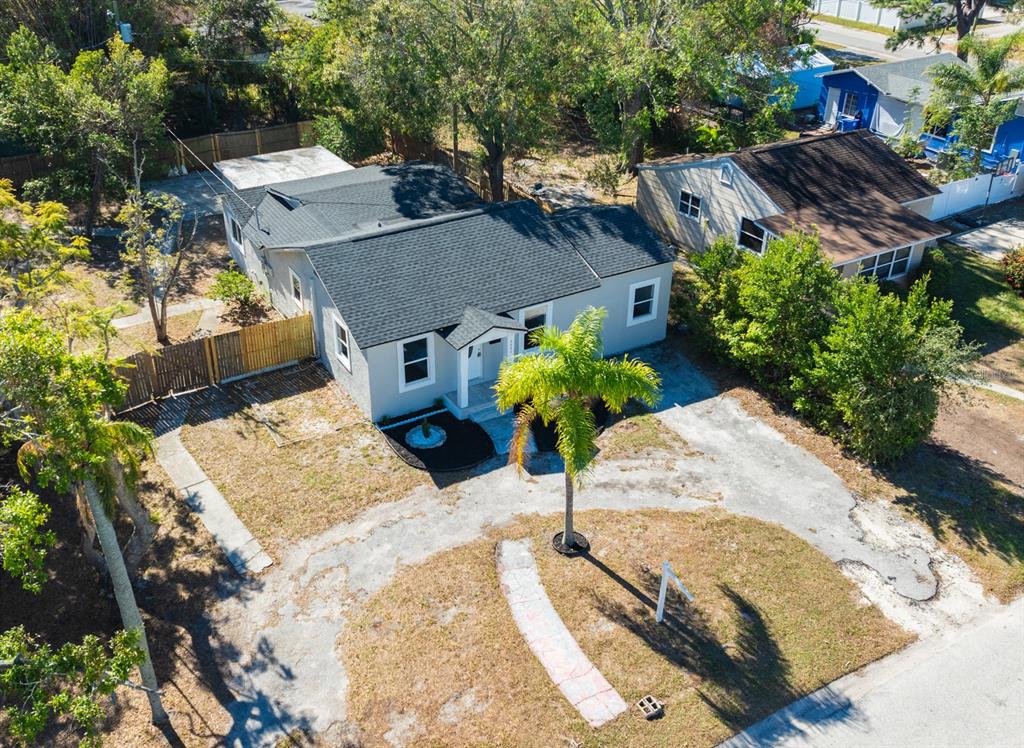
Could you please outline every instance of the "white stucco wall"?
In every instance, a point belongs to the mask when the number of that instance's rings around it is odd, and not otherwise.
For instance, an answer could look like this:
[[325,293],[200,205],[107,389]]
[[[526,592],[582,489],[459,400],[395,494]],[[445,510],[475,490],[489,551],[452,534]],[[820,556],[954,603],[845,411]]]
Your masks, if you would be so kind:
[[[665,337],[672,278],[672,265],[667,263],[604,279],[600,288],[553,300],[551,323],[563,330],[569,326],[579,312],[589,306],[604,306],[608,312],[603,331],[605,355],[613,355],[656,342]],[[367,368],[370,406],[366,411],[373,421],[378,421],[387,416],[397,416],[430,406],[447,393],[455,391],[458,385],[458,352],[439,336],[430,332],[433,348],[433,383],[404,392],[399,391],[400,355],[398,341],[370,347],[364,353]],[[651,320],[632,325],[627,324],[631,284],[656,279],[658,283],[655,316]],[[504,351],[504,342],[493,345],[485,343],[482,380],[493,380]],[[506,310],[516,318],[520,310]],[[516,343],[516,352],[521,351],[522,340]]]
[[[657,165],[641,166],[638,176],[637,209],[651,227],[670,242],[687,250],[702,250],[718,236],[725,235],[737,238],[742,218],[756,219],[779,213],[779,209],[761,189],[726,157],[708,161],[682,165]],[[679,195],[682,189],[702,198],[702,212],[699,222],[678,212]],[[724,169],[731,169],[731,185],[721,182]]]

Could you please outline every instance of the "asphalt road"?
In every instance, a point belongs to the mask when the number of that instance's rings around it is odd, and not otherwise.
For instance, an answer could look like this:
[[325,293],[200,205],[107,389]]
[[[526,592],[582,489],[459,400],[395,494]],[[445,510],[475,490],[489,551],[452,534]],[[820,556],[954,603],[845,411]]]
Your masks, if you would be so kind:
[[761,722],[723,744],[721,748],[751,748],[755,746],[850,748],[888,746],[942,748],[1024,746],[1024,599],[1019,599],[983,620],[947,634],[924,639],[902,651],[839,680]]

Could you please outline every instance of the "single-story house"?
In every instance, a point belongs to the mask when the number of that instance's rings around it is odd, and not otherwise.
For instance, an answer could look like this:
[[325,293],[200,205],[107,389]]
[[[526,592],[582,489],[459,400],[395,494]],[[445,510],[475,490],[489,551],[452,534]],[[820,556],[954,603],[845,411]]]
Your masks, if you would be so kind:
[[[790,107],[791,111],[812,108],[818,105],[822,83],[822,75],[835,69],[833,61],[821,52],[816,50],[810,45],[800,45],[790,50],[790,61],[783,73],[784,80],[775,80],[775,86],[785,82],[793,85],[796,89],[794,99]],[[765,78],[770,74],[762,62],[756,62],[752,68],[752,75],[758,78]],[[742,107],[742,100],[733,97],[728,103]],[[775,101],[777,97],[772,97],[771,101]]]
[[450,170],[433,164],[409,163],[396,166],[375,166],[226,194],[224,214],[232,257],[269,292],[274,306],[286,315],[312,313],[319,358],[368,416],[378,422],[442,403],[458,417],[482,419],[495,412],[491,387],[503,359],[530,353],[529,331],[549,324],[565,328],[588,306],[605,307],[604,352],[609,356],[664,338],[675,253],[649,229],[632,207],[588,206],[545,214],[532,200],[485,204]]
[[[925,128],[923,110],[931,95],[933,87],[931,69],[938,64],[968,65],[951,52],[936,55],[870,65],[825,73],[819,103],[819,113],[825,123],[843,131],[865,128],[876,134],[889,138],[900,137],[908,125],[914,134],[920,133],[927,155],[934,160],[937,154],[950,148],[955,141],[950,138],[949,125],[939,128]],[[992,169],[1024,148],[1024,91],[1011,95],[1018,101],[1016,116],[997,130],[991,147],[984,155],[984,164]]]
[[648,224],[671,243],[698,252],[719,236],[730,236],[750,252],[762,253],[769,239],[796,229],[820,234],[821,249],[843,276],[873,275],[885,280],[901,280],[920,263],[926,246],[950,232],[927,218],[938,190],[874,135],[864,130],[799,139],[713,156],[673,157],[639,165],[637,208]]

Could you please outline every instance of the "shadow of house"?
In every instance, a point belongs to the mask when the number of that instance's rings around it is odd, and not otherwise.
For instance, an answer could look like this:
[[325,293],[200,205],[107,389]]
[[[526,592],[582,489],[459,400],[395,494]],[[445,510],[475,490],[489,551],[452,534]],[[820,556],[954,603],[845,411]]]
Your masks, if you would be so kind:
[[638,580],[634,585],[594,556],[586,555],[586,559],[635,598],[635,604],[627,605],[592,591],[592,604],[600,615],[631,633],[667,662],[696,676],[700,681],[697,691],[700,698],[722,722],[735,730],[741,730],[802,695],[790,683],[791,668],[758,608],[727,584],[719,587],[731,606],[737,632],[732,641],[723,643],[700,608],[700,603],[682,603],[677,595],[669,595],[662,624],[654,620],[660,584],[660,573],[644,568],[635,570]]

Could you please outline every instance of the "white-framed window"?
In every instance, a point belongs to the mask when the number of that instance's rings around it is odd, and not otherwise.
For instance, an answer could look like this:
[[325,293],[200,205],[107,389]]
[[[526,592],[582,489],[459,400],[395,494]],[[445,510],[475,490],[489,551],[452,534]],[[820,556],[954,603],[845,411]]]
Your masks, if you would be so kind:
[[744,247],[759,254],[763,252],[767,239],[767,234],[766,230],[759,226],[752,220],[745,217],[741,219],[738,238],[738,243]]
[[243,242],[243,237],[241,228],[238,222],[233,218],[229,218],[231,235],[235,243],[241,246]]
[[433,345],[433,334],[428,334],[406,339],[398,342],[399,372],[399,390],[403,392],[432,384],[434,380]]
[[702,207],[702,199],[698,196],[681,189],[678,209],[681,214],[694,220],[699,220],[701,215]]
[[291,297],[296,305],[300,310],[304,309],[301,280],[293,270],[289,267],[290,289]]
[[343,324],[339,318],[335,317],[333,321],[334,325],[334,336],[335,354],[339,360],[350,373],[352,370],[351,365],[350,350],[351,340],[348,328]]
[[854,92],[847,92],[843,101],[842,114],[851,117],[856,117],[859,110],[859,95]]
[[897,278],[907,273],[910,259],[911,247],[906,247],[897,250],[889,251],[856,262],[859,276],[874,276],[882,280]]
[[552,324],[553,322],[553,304],[549,301],[548,303],[524,309],[520,313],[520,321],[526,329],[524,336],[523,347],[524,351],[534,350],[538,347],[532,342],[531,337],[534,332]]
[[627,327],[652,320],[657,316],[658,293],[660,283],[659,278],[632,284],[629,289],[629,307],[627,317]]

